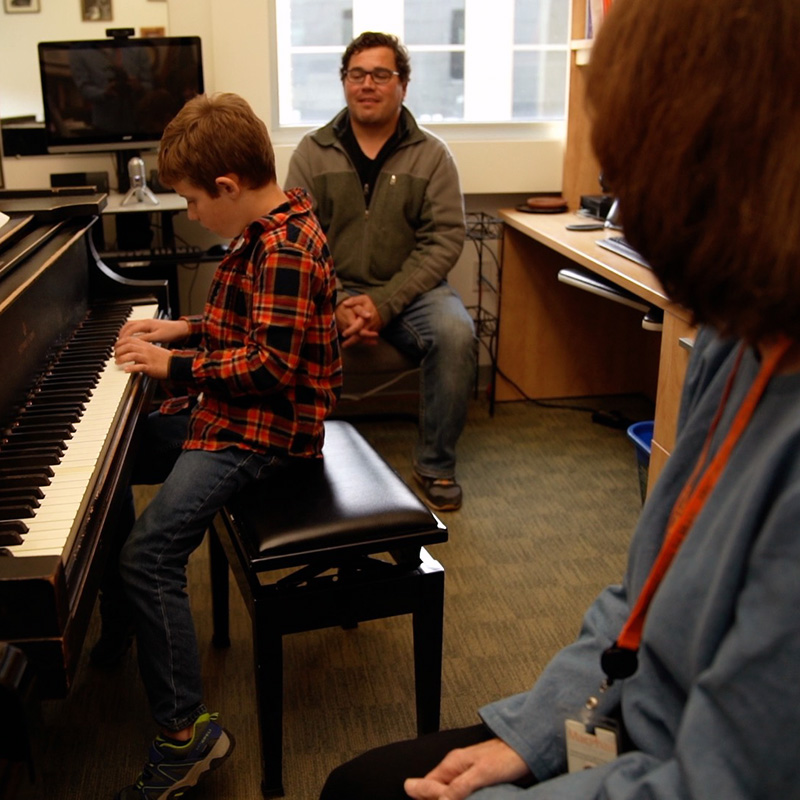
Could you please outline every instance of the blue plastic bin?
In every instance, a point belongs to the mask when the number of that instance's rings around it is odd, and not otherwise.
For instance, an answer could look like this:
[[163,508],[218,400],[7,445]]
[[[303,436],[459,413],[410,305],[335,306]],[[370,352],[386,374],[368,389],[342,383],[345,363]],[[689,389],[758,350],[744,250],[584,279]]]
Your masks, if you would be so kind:
[[628,427],[627,432],[628,437],[632,440],[635,446],[637,462],[640,491],[642,503],[646,500],[649,467],[654,421],[643,421],[635,423]]

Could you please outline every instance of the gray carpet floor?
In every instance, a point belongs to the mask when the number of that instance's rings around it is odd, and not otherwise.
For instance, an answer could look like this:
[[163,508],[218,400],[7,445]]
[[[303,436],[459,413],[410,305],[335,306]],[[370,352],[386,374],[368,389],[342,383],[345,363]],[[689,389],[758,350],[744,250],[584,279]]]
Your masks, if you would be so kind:
[[[445,639],[443,672],[442,727],[477,723],[476,709],[489,701],[527,688],[556,650],[575,637],[583,611],[603,586],[620,578],[631,533],[641,505],[634,447],[622,431],[593,424],[586,413],[547,409],[524,403],[500,404],[491,418],[484,398],[471,406],[468,425],[459,445],[459,479],[466,495],[462,511],[441,515],[449,530],[449,541],[429,549],[446,571]],[[315,800],[330,768],[367,748],[415,735],[411,625],[408,616],[362,624],[355,630],[329,629],[285,638],[284,781],[288,800]],[[20,800],[108,799],[137,776],[154,732],[132,652],[113,673],[98,672],[87,663],[88,646],[98,634],[96,609],[77,680],[68,699],[44,702],[36,740],[37,779],[16,793]],[[190,561],[190,589],[201,648],[207,700],[236,738],[237,746],[232,758],[191,795],[196,800],[256,800],[261,797],[249,616],[232,582],[231,648],[219,650],[212,647],[207,553],[204,545]],[[409,484],[416,425],[401,421],[358,423],[359,429]],[[645,419],[648,410],[633,397],[633,416]]]

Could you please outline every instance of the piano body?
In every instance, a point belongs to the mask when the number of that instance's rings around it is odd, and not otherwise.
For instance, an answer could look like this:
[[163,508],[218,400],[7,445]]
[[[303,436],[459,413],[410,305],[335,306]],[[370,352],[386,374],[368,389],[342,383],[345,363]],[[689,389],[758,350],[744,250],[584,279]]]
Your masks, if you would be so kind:
[[0,209],[12,218],[0,228],[0,534],[0,641],[23,654],[35,678],[38,697],[64,697],[73,680],[108,550],[109,532],[124,497],[140,425],[152,399],[154,382],[142,375],[130,376],[113,363],[113,344],[123,321],[132,316],[151,317],[168,312],[166,281],[134,281],[114,273],[96,255],[90,231],[107,199],[90,188],[20,192],[0,191]]

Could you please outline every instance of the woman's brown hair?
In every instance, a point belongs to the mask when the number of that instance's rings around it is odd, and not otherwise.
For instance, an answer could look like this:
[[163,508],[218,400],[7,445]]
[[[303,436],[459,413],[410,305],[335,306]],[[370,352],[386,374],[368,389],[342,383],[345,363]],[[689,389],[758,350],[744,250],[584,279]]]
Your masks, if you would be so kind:
[[161,139],[158,161],[159,181],[170,187],[178,181],[185,180],[207,192],[212,197],[217,197],[218,190],[215,182],[217,178],[232,173],[237,175],[243,184],[251,188],[260,188],[277,179],[274,152],[266,126],[255,114],[249,104],[240,96],[230,93],[223,93],[212,96],[202,95],[190,99],[167,126]]
[[795,61],[800,34],[800,3],[793,0],[616,0],[594,44],[587,82],[587,96],[593,123],[592,141],[610,190],[618,197],[626,238],[647,257],[670,297],[690,310],[699,323],[711,323],[722,332],[755,341],[783,332],[800,340],[800,72]]

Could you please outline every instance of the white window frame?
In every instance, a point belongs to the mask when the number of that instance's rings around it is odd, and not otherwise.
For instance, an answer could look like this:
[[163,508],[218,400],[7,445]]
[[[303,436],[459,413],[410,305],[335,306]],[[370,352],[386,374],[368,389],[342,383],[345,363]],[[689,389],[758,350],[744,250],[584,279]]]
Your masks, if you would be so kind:
[[[440,122],[423,120],[424,125],[448,141],[564,140],[566,128],[565,119],[536,121],[492,121],[506,116],[512,102],[513,84],[512,79],[514,53],[525,51],[563,51],[569,54],[569,44],[518,45],[513,42],[513,24],[514,0],[465,0],[465,45],[407,45],[412,60],[412,80],[414,54],[422,52],[465,52],[465,122]],[[315,53],[329,52],[341,54],[341,47],[278,47],[278,41],[289,26],[289,7],[291,0],[273,0],[273,55],[277,79],[273,84],[273,117],[271,130],[276,143],[295,143],[315,125],[304,123],[280,123],[281,118],[290,117],[290,92],[280,90],[287,82],[282,76],[291,75],[291,55],[304,52]],[[404,27],[402,0],[353,0],[353,31],[357,33],[364,30],[402,31]],[[468,46],[474,39],[488,44],[492,52],[491,64],[487,64],[484,50]],[[504,74],[508,76],[508,81],[497,77]],[[565,97],[565,117],[567,112],[567,102]]]

